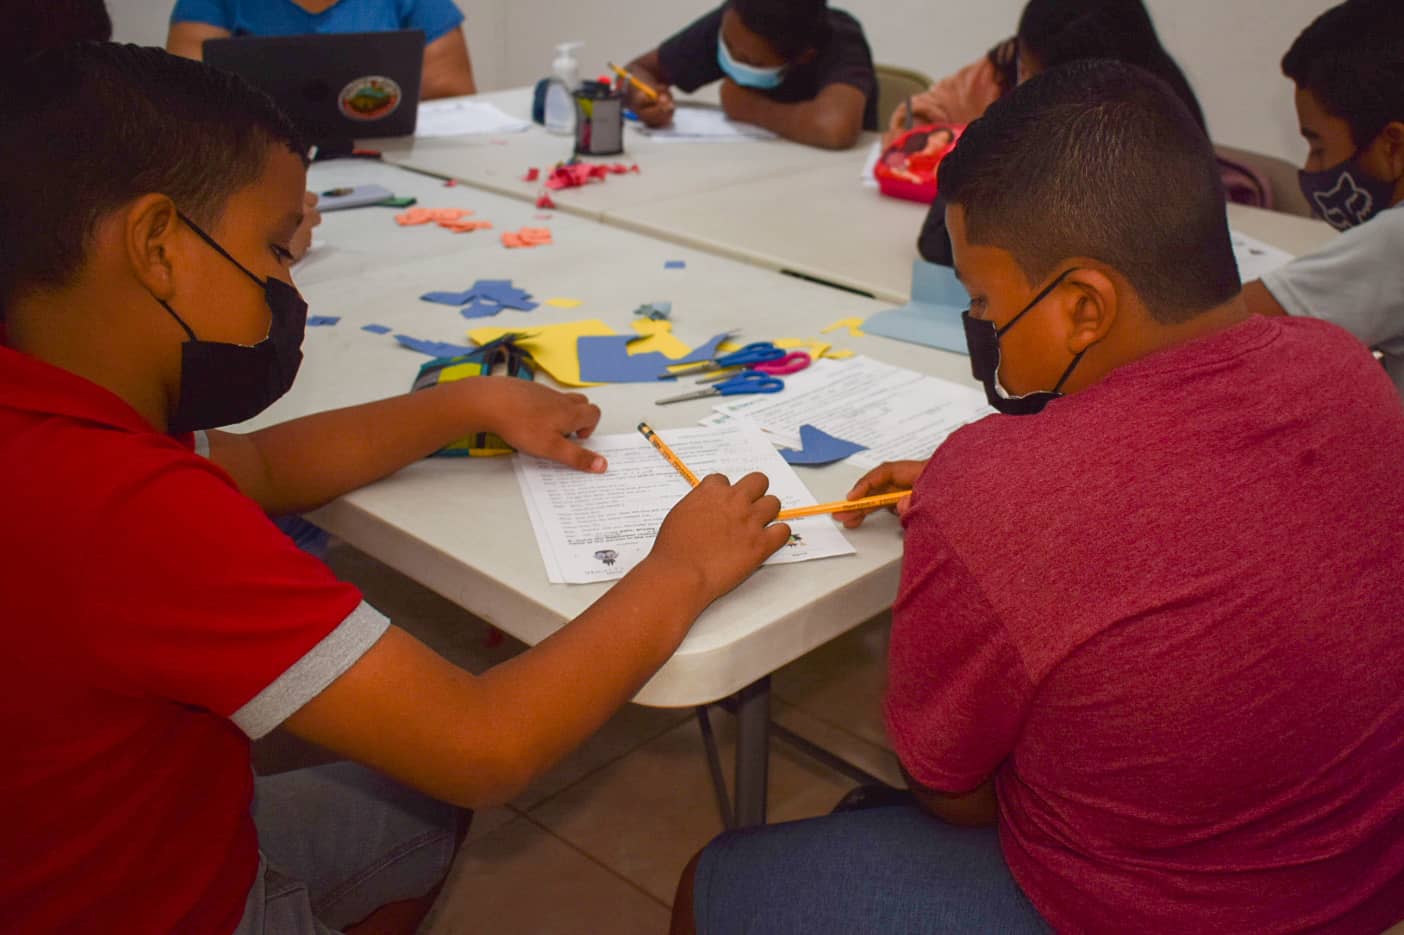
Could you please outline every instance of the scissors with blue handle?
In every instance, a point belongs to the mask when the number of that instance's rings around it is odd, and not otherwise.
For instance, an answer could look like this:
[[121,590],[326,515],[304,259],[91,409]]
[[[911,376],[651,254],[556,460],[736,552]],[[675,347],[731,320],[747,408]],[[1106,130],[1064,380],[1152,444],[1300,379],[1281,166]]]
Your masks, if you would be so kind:
[[736,367],[745,367],[781,359],[786,356],[786,352],[769,342],[756,342],[745,346],[736,351],[717,357],[712,360],[673,370],[674,374],[695,375]]
[[657,401],[657,405],[666,405],[691,400],[720,396],[779,393],[784,387],[784,381],[771,375],[753,371],[745,371],[723,382],[717,383],[705,389]]
[[[793,374],[808,368],[812,362],[811,355],[804,351],[793,351],[778,359],[751,365],[744,369],[779,377]],[[729,379],[737,374],[735,368],[695,381],[700,384],[714,383]]]

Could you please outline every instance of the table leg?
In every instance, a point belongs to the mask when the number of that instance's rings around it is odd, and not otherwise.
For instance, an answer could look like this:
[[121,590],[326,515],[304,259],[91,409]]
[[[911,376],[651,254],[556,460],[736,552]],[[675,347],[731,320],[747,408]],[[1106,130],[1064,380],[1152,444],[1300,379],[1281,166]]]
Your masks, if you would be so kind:
[[707,706],[702,705],[695,708],[719,814],[723,827],[729,830],[735,827],[735,821],[732,812],[719,751],[713,731]]
[[736,695],[737,739],[735,773],[734,818],[736,826],[744,827],[765,824],[767,799],[770,714],[770,677],[766,676],[743,689]]

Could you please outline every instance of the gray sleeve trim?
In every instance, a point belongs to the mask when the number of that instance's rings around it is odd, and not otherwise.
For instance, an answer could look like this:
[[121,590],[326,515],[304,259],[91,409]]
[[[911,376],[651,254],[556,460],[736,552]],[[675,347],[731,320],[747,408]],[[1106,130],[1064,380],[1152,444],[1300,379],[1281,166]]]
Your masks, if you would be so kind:
[[207,431],[196,431],[194,434],[194,453],[200,457],[207,459],[210,457],[210,445]]
[[231,716],[233,722],[252,739],[258,739],[270,732],[315,697],[359,660],[380,638],[389,627],[389,620],[363,601],[323,640]]

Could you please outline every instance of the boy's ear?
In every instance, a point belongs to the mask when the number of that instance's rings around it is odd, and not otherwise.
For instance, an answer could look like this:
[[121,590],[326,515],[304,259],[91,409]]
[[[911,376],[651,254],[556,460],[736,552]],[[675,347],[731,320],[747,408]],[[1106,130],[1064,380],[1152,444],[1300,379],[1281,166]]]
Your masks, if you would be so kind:
[[1380,147],[1382,156],[1389,170],[1391,179],[1397,182],[1404,178],[1404,121],[1394,121],[1387,124],[1377,139]]
[[1120,310],[1120,297],[1116,285],[1108,275],[1093,267],[1079,267],[1067,277],[1066,282],[1073,288],[1067,289],[1064,310],[1069,325],[1067,348],[1071,354],[1076,355],[1104,339],[1114,325]]
[[807,65],[817,57],[817,48],[811,47],[790,62],[791,67]]
[[174,203],[164,195],[151,194],[140,197],[128,207],[121,221],[121,234],[129,267],[132,273],[145,288],[161,300],[169,300],[175,292],[175,270],[182,248],[182,239],[178,236],[181,226]]

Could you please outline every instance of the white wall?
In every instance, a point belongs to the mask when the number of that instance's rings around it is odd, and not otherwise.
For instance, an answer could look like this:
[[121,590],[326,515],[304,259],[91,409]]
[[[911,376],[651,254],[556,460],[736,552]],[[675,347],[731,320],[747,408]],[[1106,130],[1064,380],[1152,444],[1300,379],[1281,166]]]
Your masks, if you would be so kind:
[[[1278,62],[1302,27],[1338,0],[1147,0],[1165,44],[1187,73],[1206,112],[1215,141],[1298,160],[1304,152],[1297,134],[1289,84],[1281,77]],[[582,58],[586,74],[603,70],[607,58],[622,62],[651,46],[707,8],[708,0],[596,0],[586,3],[557,0],[457,0],[468,18],[468,36],[480,87],[486,90],[527,84],[548,72],[555,42],[577,38],[587,42]],[[910,0],[831,0],[862,20],[878,61],[906,65],[940,76],[972,60],[1013,31],[1024,0],[949,0],[939,3]],[[118,39],[157,45],[164,40],[166,20],[173,0],[108,0]]]

